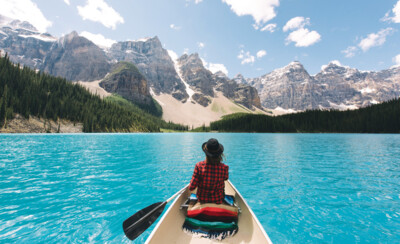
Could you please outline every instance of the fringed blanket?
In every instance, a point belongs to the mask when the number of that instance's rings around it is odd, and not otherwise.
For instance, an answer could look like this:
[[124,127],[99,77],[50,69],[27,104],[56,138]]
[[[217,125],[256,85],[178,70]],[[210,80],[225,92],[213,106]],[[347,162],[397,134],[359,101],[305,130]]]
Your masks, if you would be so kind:
[[237,207],[231,206],[224,204],[205,203],[201,204],[197,203],[188,207],[187,216],[183,225],[183,229],[185,232],[193,234],[197,236],[206,238],[222,240],[237,233],[238,229],[237,220],[238,222],[238,211]]

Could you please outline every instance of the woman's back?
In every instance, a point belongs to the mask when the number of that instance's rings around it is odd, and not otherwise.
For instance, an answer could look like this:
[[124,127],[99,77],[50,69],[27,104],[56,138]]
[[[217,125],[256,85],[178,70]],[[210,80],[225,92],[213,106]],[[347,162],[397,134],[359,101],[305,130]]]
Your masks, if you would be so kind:
[[229,175],[229,167],[221,162],[222,158],[223,146],[219,144],[217,140],[212,138],[207,142],[202,145],[202,149],[206,154],[206,160],[197,163],[195,167],[189,189],[194,190],[197,186],[197,197],[200,202],[205,202],[222,203],[225,195],[224,192],[224,181],[228,179]]

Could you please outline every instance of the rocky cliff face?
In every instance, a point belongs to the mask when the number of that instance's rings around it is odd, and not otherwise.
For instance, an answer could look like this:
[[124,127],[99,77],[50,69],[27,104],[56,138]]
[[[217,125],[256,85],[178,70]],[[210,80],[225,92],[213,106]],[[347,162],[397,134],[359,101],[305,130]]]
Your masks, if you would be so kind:
[[52,75],[66,78],[67,80],[78,81],[89,81],[103,79],[110,69],[110,65],[103,51],[97,46],[86,38],[79,36],[75,31],[69,34],[64,36],[52,45],[51,49],[45,59],[44,64],[44,71]]
[[240,82],[244,82],[257,88],[261,98],[261,104],[265,107],[272,109],[279,107],[285,109],[303,110],[310,109],[325,109],[330,108],[343,110],[357,108],[389,100],[400,96],[400,67],[390,69],[377,72],[364,72],[348,67],[341,66],[339,62],[333,62],[323,67],[321,72],[311,77],[299,62],[292,62],[288,66],[274,71],[261,77],[252,79],[244,79],[239,76],[234,78]]
[[112,69],[108,75],[100,82],[100,86],[110,93],[116,93],[129,100],[135,103],[144,104],[150,104],[152,100],[147,82],[145,78],[133,64],[128,62],[118,62],[117,64],[113,65]]
[[[148,86],[157,94],[163,93],[170,94],[178,100],[186,102],[191,94],[190,100],[205,106],[209,105],[215,96],[216,91],[221,92],[228,98],[249,108],[264,106],[271,109],[279,108],[299,110],[332,108],[337,109],[357,108],[389,100],[400,96],[400,66],[377,72],[367,72],[343,66],[336,62],[332,62],[322,68],[320,72],[314,76],[309,75],[300,62],[292,62],[287,66],[273,71],[261,77],[248,79],[239,74],[231,79],[220,73],[213,74],[204,67],[203,63],[197,54],[184,55],[174,62],[157,37],[134,41],[120,42],[113,45],[107,53],[90,41],[74,32],[59,39],[53,37],[46,33],[40,33],[29,23],[10,19],[0,16],[0,49],[3,56],[6,51],[11,60],[70,80],[90,81],[103,79],[110,70],[112,63],[117,64],[120,60],[134,63],[145,78],[136,77],[132,74],[125,73],[108,80],[107,89],[117,92],[131,100],[146,102]],[[137,81],[147,80],[147,84],[141,84]],[[135,93],[129,95],[129,90]]]
[[269,108],[275,108],[280,107],[286,109],[292,108],[300,110],[301,109],[311,109],[317,106],[317,101],[321,95],[315,88],[315,83],[313,79],[299,62],[292,62],[287,66],[272,72],[259,78],[251,79],[246,80],[248,84],[255,87],[259,92],[262,106]]
[[221,72],[216,72],[213,76],[217,83],[216,90],[223,92],[224,96],[231,99],[235,102],[240,104],[252,110],[253,106],[258,108],[263,109],[261,105],[260,98],[258,95],[257,89],[249,85],[244,84],[240,83],[233,79],[229,79],[225,74]]
[[213,74],[205,68],[202,61],[197,54],[190,54],[192,55],[183,54],[178,60],[179,67],[182,79],[183,79],[194,89],[195,93],[192,98],[198,103],[204,106],[208,106],[211,102],[211,98],[215,96],[214,89],[222,92],[224,96],[251,109],[255,106],[256,107],[261,108],[260,100],[256,89],[255,88],[245,84],[239,84],[235,81],[228,78],[224,73],[220,72]]
[[210,71],[204,68],[203,64],[197,53],[189,55],[186,54],[182,55],[177,61],[182,79],[196,92],[192,97],[196,102],[204,106],[208,106],[212,101],[207,97],[214,97],[214,88],[216,84],[214,80]]
[[185,90],[185,86],[180,79],[175,69],[174,64],[167,52],[162,46],[161,43],[157,37],[145,39],[136,41],[119,42],[113,45],[109,51],[108,56],[115,61],[126,61],[134,63],[149,82],[153,90],[156,94],[163,93],[171,94],[179,100],[185,100],[188,96]]
[[356,69],[342,66],[336,62],[331,62],[331,63],[323,67],[320,73],[316,74],[314,78],[319,85],[322,92],[322,100],[319,102],[326,107],[336,107],[342,103],[342,107],[363,107],[392,99],[400,96],[400,67],[378,72],[370,72],[360,71]]
[[0,49],[2,53],[8,53],[11,61],[16,63],[20,63],[35,69],[43,69],[43,61],[53,44],[57,39],[46,33],[39,33],[32,25],[27,22],[23,22],[16,20],[10,20],[0,15]]

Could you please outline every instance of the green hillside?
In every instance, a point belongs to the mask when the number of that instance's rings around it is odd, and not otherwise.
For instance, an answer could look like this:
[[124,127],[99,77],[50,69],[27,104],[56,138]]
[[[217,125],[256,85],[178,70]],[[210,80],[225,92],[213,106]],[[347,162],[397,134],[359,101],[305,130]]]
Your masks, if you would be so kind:
[[72,122],[83,122],[83,132],[159,132],[164,125],[166,128],[186,130],[186,127],[166,122],[157,117],[150,115],[129,102],[123,104],[112,99],[106,100],[102,100],[97,96],[90,94],[87,90],[76,84],[73,84],[61,78],[57,78],[41,72],[36,72],[28,68],[13,64],[7,56],[0,58],[0,127],[4,126],[8,120],[12,119],[16,112],[27,118],[34,116],[51,120],[66,119]]
[[257,115],[240,113],[225,116],[220,120],[210,124],[210,130],[229,132],[291,132],[340,133],[400,133],[400,98],[389,101],[357,110],[339,111],[335,110],[327,111],[313,110],[304,112],[273,117],[265,115]]
[[[113,65],[111,72],[102,80],[102,83],[107,83],[113,80],[115,76],[119,76],[121,75],[125,77],[130,76],[136,77],[136,79],[141,80],[145,80],[145,78],[140,72],[134,64],[129,62],[123,61],[121,61]],[[140,108],[140,109],[145,111],[146,112],[156,116],[160,118],[162,117],[162,109],[160,105],[153,99],[151,99],[151,100],[148,104],[144,103],[135,102],[131,100],[130,101]],[[116,99],[114,100],[121,104],[121,101],[120,99]],[[122,103],[122,104],[126,104],[127,103]]]

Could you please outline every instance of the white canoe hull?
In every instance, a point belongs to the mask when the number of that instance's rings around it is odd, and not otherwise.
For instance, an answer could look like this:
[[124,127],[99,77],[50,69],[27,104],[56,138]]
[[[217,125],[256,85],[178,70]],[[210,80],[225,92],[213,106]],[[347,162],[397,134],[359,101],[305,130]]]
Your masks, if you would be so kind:
[[244,199],[230,181],[225,181],[225,193],[228,195],[234,195],[235,199],[241,210],[238,221],[239,232],[232,237],[228,237],[221,241],[197,237],[183,231],[182,228],[185,218],[184,211],[179,208],[186,200],[189,196],[191,192],[187,189],[178,197],[175,200],[168,209],[150,235],[146,242],[148,244],[173,243],[182,244],[193,243],[230,243],[234,244],[241,243],[255,243],[259,244],[268,243],[268,244],[272,243],[265,231],[252,211]]

